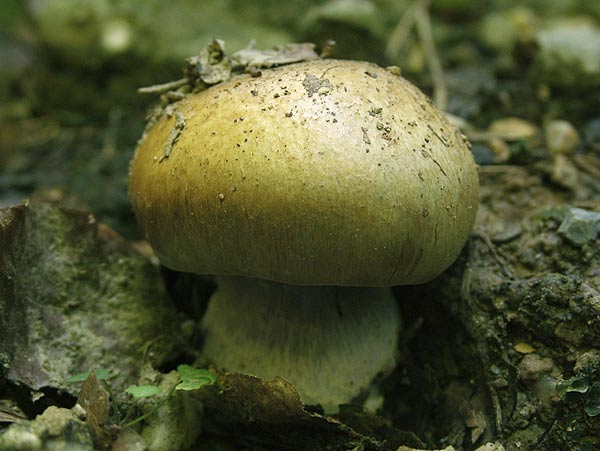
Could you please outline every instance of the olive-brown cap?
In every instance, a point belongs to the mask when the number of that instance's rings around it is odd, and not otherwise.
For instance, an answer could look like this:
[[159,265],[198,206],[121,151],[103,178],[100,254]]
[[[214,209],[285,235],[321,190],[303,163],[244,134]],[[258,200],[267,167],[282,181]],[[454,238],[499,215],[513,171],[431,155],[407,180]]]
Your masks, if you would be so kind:
[[369,63],[337,60],[317,60],[265,70],[260,77],[242,75],[184,99],[150,129],[138,147],[130,168],[130,197],[139,222],[163,264],[177,270],[205,274],[244,276],[300,285],[380,286],[423,283],[439,274],[455,260],[472,229],[478,202],[478,173],[466,140],[416,87],[396,74]]

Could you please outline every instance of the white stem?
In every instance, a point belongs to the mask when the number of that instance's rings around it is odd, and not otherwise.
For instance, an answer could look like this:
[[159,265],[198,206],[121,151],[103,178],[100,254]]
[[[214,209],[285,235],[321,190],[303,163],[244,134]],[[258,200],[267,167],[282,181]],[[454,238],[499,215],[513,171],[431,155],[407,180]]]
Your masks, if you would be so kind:
[[327,413],[336,411],[339,404],[346,403],[367,390],[378,375],[387,373],[393,368],[400,322],[397,304],[389,288],[336,287],[328,286],[294,286],[256,279],[233,277],[218,278],[219,287],[211,300],[203,322],[205,333],[204,355],[212,362],[222,368],[254,375],[268,380],[279,376],[291,382],[298,390],[303,401],[310,405],[320,404]]

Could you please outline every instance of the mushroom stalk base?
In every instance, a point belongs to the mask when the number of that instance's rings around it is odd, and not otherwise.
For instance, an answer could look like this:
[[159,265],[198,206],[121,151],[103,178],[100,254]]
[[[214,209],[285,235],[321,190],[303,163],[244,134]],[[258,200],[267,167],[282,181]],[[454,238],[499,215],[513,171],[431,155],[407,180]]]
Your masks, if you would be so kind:
[[392,370],[395,364],[395,355],[400,326],[398,307],[390,288],[337,287],[329,286],[294,286],[262,280],[238,277],[223,277],[218,279],[218,289],[212,298],[203,321],[205,335],[204,356],[219,367],[268,379],[280,376],[292,383],[297,388],[304,403],[310,405],[321,405],[327,413],[336,412],[339,404],[346,403],[367,391],[377,377]]

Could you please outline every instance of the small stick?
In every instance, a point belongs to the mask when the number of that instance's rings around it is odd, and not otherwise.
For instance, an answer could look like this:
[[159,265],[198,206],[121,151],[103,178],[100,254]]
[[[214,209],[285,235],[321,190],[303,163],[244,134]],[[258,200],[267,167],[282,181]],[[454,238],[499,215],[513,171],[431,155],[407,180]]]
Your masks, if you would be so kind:
[[445,111],[447,107],[448,99],[447,89],[444,79],[443,69],[438,55],[433,37],[432,28],[428,10],[429,0],[419,0],[416,12],[416,23],[417,31],[422,42],[431,73],[433,86],[433,96],[434,102],[440,110]]
[[166,83],[162,84],[159,84],[151,86],[139,88],[137,91],[140,94],[153,94],[166,92],[184,86],[189,83],[189,79],[187,77],[181,79]]
[[448,96],[441,63],[436,48],[433,36],[430,18],[428,10],[430,0],[415,0],[406,10],[398,23],[392,32],[385,50],[385,54],[390,60],[394,60],[398,55],[401,49],[405,43],[414,25],[415,25],[419,40],[421,41],[431,75],[433,86],[433,96],[435,104],[443,111],[445,111],[448,103]]
[[415,4],[411,4],[404,13],[401,19],[392,32],[389,38],[385,51],[386,56],[391,60],[394,60],[398,55],[401,49],[406,41],[416,19],[416,13],[417,5]]

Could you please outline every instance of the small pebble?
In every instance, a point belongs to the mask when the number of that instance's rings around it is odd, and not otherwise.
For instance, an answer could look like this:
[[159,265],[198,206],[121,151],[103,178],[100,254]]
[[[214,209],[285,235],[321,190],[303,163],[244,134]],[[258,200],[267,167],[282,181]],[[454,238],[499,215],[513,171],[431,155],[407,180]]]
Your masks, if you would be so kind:
[[517,3],[517,5],[499,12],[494,11],[485,15],[479,20],[478,31],[479,37],[484,44],[498,52],[501,55],[511,54],[516,46],[519,42],[528,42],[533,39],[539,20],[535,12],[527,7]]
[[134,31],[130,23],[124,19],[112,18],[102,25],[100,43],[102,50],[109,54],[121,54],[131,48],[134,36]]
[[497,138],[492,138],[487,142],[494,155],[494,164],[501,164],[505,163],[509,161],[511,156],[511,151],[510,147],[504,140]]
[[535,393],[539,400],[544,401],[548,401],[557,400],[558,397],[556,389],[557,383],[557,379],[549,375],[543,375],[538,382],[535,387]]
[[477,144],[472,145],[472,153],[475,161],[478,165],[482,166],[489,165],[493,164],[495,160],[494,156],[494,152],[488,146]]
[[554,364],[552,359],[542,357],[535,353],[529,353],[524,356],[518,367],[519,378],[525,385],[532,386],[536,384],[543,375],[547,375],[552,373],[554,369]]
[[596,76],[600,75],[600,28],[597,24],[585,17],[580,18],[566,18],[558,20],[537,32],[536,38],[538,47],[536,60],[542,70],[546,71],[547,75],[555,75],[557,79],[552,81],[557,82],[561,81],[566,84],[574,86],[585,81],[585,77],[591,75]]
[[523,342],[519,342],[515,344],[513,348],[518,352],[521,354],[529,354],[534,352],[535,348],[528,344]]
[[578,132],[570,122],[563,120],[553,120],[544,125],[544,133],[546,144],[551,153],[556,154],[573,154],[581,140]]
[[513,141],[524,140],[530,142],[535,142],[539,134],[539,130],[537,126],[525,120],[514,117],[506,117],[494,121],[488,126],[488,131],[497,137],[509,141]]
[[596,118],[591,120],[585,124],[583,131],[583,140],[585,148],[596,152],[600,153],[600,118]]
[[580,246],[589,241],[595,240],[600,233],[600,213],[578,208],[572,207],[567,212],[566,216],[559,228],[558,233],[574,245]]
[[570,159],[565,154],[556,154],[554,158],[550,177],[553,182],[562,187],[571,190],[575,190],[579,183],[579,171]]
[[477,449],[476,451],[505,451],[505,449],[503,445],[499,443],[492,443],[490,442],[485,444],[478,448]]
[[588,372],[592,371],[594,367],[600,367],[600,350],[589,350],[578,355],[573,369],[575,373]]

